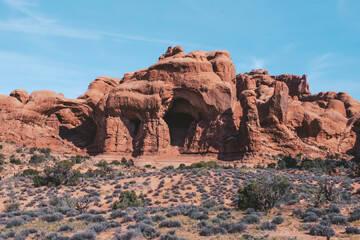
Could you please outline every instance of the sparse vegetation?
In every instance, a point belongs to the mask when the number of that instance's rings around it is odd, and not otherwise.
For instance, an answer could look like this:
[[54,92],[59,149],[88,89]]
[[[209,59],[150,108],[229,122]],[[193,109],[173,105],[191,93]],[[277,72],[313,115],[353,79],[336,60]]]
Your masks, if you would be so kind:
[[135,207],[144,206],[145,204],[145,202],[143,198],[138,198],[138,197],[135,192],[129,191],[123,191],[121,192],[120,193],[119,200],[114,202],[113,207],[113,209],[121,209],[131,207]]

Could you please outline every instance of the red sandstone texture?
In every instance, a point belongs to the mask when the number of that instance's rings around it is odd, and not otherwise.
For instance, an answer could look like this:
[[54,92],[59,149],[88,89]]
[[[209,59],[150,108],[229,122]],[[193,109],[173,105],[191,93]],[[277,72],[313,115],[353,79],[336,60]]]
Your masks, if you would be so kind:
[[304,154],[310,157],[320,157],[329,154],[355,154],[359,152],[360,142],[357,136],[360,131],[360,103],[346,93],[324,92],[314,95],[310,93],[306,76],[287,75],[271,76],[266,69],[257,70],[237,75],[228,51],[214,51],[210,52],[198,51],[184,53],[181,47],[169,47],[166,53],[160,57],[158,62],[146,69],[130,73],[126,73],[122,79],[100,77],[91,83],[87,92],[77,99],[67,99],[63,95],[48,91],[36,91],[30,94],[21,89],[15,90],[8,96],[0,95],[0,136],[2,140],[39,147],[48,147],[58,152],[87,152],[91,154],[107,153],[116,154],[130,154],[134,156],[171,153],[178,154],[216,154],[219,159],[246,159],[279,154]]

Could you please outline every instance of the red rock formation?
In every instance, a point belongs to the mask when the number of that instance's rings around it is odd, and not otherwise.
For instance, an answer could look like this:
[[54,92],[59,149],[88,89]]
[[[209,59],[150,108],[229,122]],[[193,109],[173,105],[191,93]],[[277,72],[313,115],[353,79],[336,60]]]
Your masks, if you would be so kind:
[[269,156],[280,153],[285,154],[303,153],[309,157],[323,156],[329,153],[351,154],[360,152],[360,141],[357,136],[360,131],[360,103],[352,98],[348,94],[331,92],[312,95],[305,76],[286,75],[270,76],[267,70],[261,69],[237,75],[228,51],[215,51],[211,52],[197,51],[185,53],[181,47],[169,47],[166,53],[160,57],[158,62],[148,68],[127,74],[121,79],[100,77],[91,83],[87,92],[73,101],[51,91],[35,91],[30,96],[23,90],[15,90],[8,96],[0,95],[0,120],[1,124],[0,137],[4,140],[39,147],[49,147],[58,151],[86,151],[93,154],[105,152],[138,155],[171,153],[204,154],[210,153],[217,154],[220,159],[245,159],[248,155],[255,159],[259,156]]

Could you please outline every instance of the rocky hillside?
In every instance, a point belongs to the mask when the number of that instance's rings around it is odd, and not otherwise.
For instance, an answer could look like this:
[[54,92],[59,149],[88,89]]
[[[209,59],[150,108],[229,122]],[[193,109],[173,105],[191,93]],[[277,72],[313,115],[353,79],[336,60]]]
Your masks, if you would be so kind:
[[324,92],[314,95],[310,93],[306,76],[287,75],[271,76],[267,70],[257,70],[237,75],[228,51],[214,51],[210,52],[198,51],[184,53],[181,47],[169,47],[166,53],[160,57],[158,62],[148,68],[125,74],[122,79],[106,77],[100,77],[90,83],[88,91],[77,99],[67,99],[61,94],[44,90],[34,92],[29,95],[26,91],[19,89],[12,92],[10,96],[0,95],[0,138],[4,141],[51,149],[62,153],[75,152],[85,152],[95,155],[101,153],[138,155],[169,154],[216,154],[219,159],[251,159],[279,154],[304,154],[312,158],[329,154],[356,154],[359,150],[359,141],[356,134],[360,133],[359,123],[360,103],[346,93]]

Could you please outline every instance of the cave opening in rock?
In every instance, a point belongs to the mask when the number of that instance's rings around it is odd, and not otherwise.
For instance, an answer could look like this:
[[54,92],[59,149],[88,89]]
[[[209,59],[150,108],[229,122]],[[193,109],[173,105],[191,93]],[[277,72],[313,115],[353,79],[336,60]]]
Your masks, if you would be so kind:
[[141,121],[138,119],[130,119],[130,134],[133,139],[137,136],[140,128]]
[[167,124],[169,128],[170,137],[171,141],[171,145],[174,146],[183,147],[185,142],[186,137],[191,124],[196,120],[194,116],[197,116],[198,114],[187,100],[183,99],[178,99],[174,101],[174,102],[167,113],[165,114],[164,119]]

